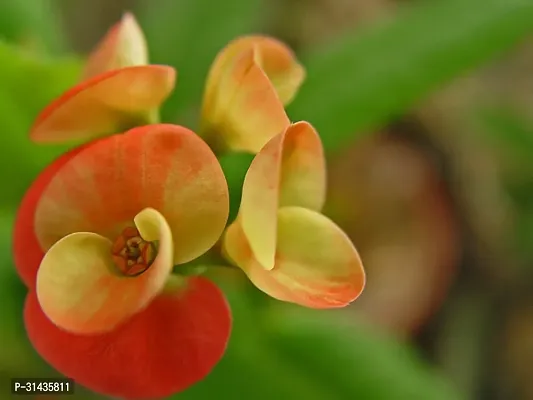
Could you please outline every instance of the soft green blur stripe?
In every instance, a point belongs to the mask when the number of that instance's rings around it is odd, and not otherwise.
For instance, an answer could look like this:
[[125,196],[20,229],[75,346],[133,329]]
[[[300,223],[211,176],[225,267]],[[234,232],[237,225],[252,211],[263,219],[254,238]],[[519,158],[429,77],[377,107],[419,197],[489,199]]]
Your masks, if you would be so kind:
[[348,35],[333,46],[308,55],[303,61],[308,70],[308,77],[294,103],[288,110],[292,119],[307,119],[313,123],[322,135],[327,150],[337,149],[348,140],[400,113],[431,92],[456,77],[488,61],[513,46],[533,30],[533,2],[526,0],[436,0],[427,2],[421,2],[400,14],[391,21]]
[[65,45],[64,34],[62,27],[58,4],[58,0],[34,0],[30,1],[10,0],[0,0],[0,38],[19,43],[36,44],[39,46],[43,46],[46,51],[54,52],[58,52],[64,49]]

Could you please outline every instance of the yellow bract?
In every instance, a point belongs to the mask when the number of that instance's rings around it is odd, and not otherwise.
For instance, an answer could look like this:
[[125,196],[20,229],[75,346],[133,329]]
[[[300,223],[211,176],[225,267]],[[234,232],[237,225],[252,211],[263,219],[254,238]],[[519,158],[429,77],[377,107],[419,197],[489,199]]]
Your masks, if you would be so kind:
[[224,146],[232,150],[256,153],[273,137],[287,128],[290,122],[283,108],[295,95],[305,76],[304,69],[297,61],[291,50],[283,43],[273,38],[262,36],[246,36],[233,41],[221,51],[213,63],[207,80],[202,111],[202,134],[216,142],[222,142]]
[[242,228],[259,263],[268,269],[272,269],[275,261],[277,226],[277,213],[279,208],[285,206],[299,206],[319,211],[324,203],[326,183],[324,154],[319,136],[311,125],[305,122],[300,122],[290,126],[286,130],[269,141],[253,160],[247,173],[244,182],[239,217]]
[[356,299],[363,289],[365,281],[363,266],[356,250],[344,232],[330,220],[319,213],[323,205],[325,193],[325,165],[322,145],[317,133],[308,122],[300,122],[290,126],[287,130],[269,141],[257,155],[250,166],[245,179],[240,209],[237,219],[227,230],[224,239],[224,251],[230,260],[244,270],[254,284],[269,295],[278,299],[316,308],[341,307]]
[[148,241],[157,241],[157,256],[147,270],[142,275],[132,278],[119,275],[112,257],[112,240],[94,233],[81,232],[71,234],[61,239],[49,249],[42,261],[37,276],[37,294],[41,307],[50,320],[63,329],[75,333],[95,333],[109,331],[125,320],[144,308],[162,290],[173,267],[173,242],[170,228],[162,215],[153,209],[145,209],[134,218],[142,238]]
[[83,77],[86,79],[111,70],[132,66],[144,65],[148,64],[148,50],[146,40],[143,33],[134,16],[130,13],[125,13],[121,21],[112,27],[90,55],[85,67]]

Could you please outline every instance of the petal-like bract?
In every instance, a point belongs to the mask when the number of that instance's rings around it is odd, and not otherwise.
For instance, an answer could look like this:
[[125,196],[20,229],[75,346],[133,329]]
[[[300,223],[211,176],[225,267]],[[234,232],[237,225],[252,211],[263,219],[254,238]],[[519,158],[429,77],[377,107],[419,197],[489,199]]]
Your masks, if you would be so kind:
[[108,239],[94,233],[74,233],[65,237],[53,245],[46,254],[38,271],[36,291],[41,307],[50,320],[66,331],[86,334],[110,331],[122,322],[148,305],[162,290],[173,268],[173,250],[172,235],[168,224],[158,212],[152,209],[145,209],[135,217],[141,237],[148,242],[157,241],[157,255],[147,270],[139,276],[129,277],[118,274],[112,254],[113,243]]
[[306,122],[300,122],[292,125],[269,141],[253,160],[246,175],[243,187],[239,216],[242,227],[250,243],[251,248],[260,264],[269,270],[273,267],[276,248],[277,216],[278,208],[286,206],[298,206],[320,211],[324,203],[326,183],[324,154],[320,138],[312,126]]
[[38,117],[30,132],[30,137],[34,142],[53,143],[86,140],[121,132],[135,126],[148,123],[154,112],[171,93],[175,85],[176,73],[172,67],[159,65],[147,65],[145,66],[136,66],[105,72],[81,83],[68,91],[47,106]]
[[165,292],[159,296],[145,309],[111,332],[92,335],[76,335],[59,329],[45,315],[40,307],[34,292],[30,292],[26,301],[24,316],[27,333],[34,347],[44,359],[60,372],[72,378],[78,383],[94,391],[111,397],[132,399],[150,399],[165,398],[186,388],[204,378],[221,358],[225,350],[231,328],[231,318],[228,306],[221,292],[214,284],[203,278],[189,278],[186,289],[173,293]]
[[118,69],[131,66],[144,65],[148,64],[148,52],[146,40],[143,33],[134,16],[130,13],[125,13],[120,22],[114,25],[100,42],[90,55],[85,67],[83,78],[86,79],[111,70]]
[[203,134],[221,142],[227,147],[233,150],[256,153],[274,136],[282,132],[290,123],[283,106],[292,99],[303,80],[305,75],[304,69],[296,60],[293,53],[287,46],[273,38],[262,36],[248,36],[236,40],[224,48],[217,57],[210,71],[207,81],[202,112]]
[[135,128],[121,135],[116,135],[93,142],[72,158],[58,171],[42,195],[35,214],[35,231],[41,247],[46,250],[63,237],[76,232],[92,232],[114,240],[124,228],[131,225],[136,215],[145,208],[152,208],[160,212],[169,225],[174,242],[174,264],[180,264],[192,260],[211,248],[220,237],[228,218],[229,200],[227,184],[218,160],[206,143],[193,132],[180,126],[165,124],[157,124]]
[[227,229],[223,243],[224,253],[231,261],[244,270],[255,285],[268,294],[278,299],[316,308],[342,307],[356,299],[363,289],[365,282],[364,270],[357,251],[342,230],[319,212],[324,204],[326,183],[324,154],[320,139],[314,128],[308,122],[300,122],[290,126],[287,130],[269,141],[253,160],[245,177],[240,208],[237,220]]
[[18,273],[24,283],[30,288],[34,288],[36,280],[37,271],[44,255],[44,251],[39,244],[35,234],[35,228],[34,223],[36,207],[43,192],[59,169],[75,155],[84,148],[80,146],[62,155],[42,171],[25,194],[18,210],[14,226],[13,241],[13,248],[14,262]]
[[232,65],[240,54],[244,54],[248,50],[255,49],[256,62],[270,79],[279,97],[283,104],[287,104],[292,100],[305,77],[305,70],[297,61],[294,54],[290,48],[275,38],[259,35],[252,35],[239,38],[229,43],[218,55],[212,66],[208,79],[207,94],[210,94],[210,90],[215,90],[217,83],[221,81],[222,77],[227,70],[232,68]]
[[224,242],[226,255],[243,269],[253,283],[260,289],[274,298],[313,308],[326,308],[343,307],[356,299],[364,288],[365,276],[361,260],[356,250],[350,240],[339,227],[326,217],[314,211],[299,207],[283,207],[278,212],[277,247],[275,264],[272,270],[266,270],[254,257],[247,239],[238,221],[229,227]]

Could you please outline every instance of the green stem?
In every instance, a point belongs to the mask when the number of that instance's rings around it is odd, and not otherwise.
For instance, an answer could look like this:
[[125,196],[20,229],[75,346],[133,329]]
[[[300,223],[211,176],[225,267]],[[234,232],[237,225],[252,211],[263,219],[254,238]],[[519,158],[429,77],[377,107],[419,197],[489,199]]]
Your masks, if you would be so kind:
[[147,123],[150,124],[155,124],[160,123],[161,120],[160,115],[160,110],[158,109],[154,109],[150,111],[149,111],[146,117]]

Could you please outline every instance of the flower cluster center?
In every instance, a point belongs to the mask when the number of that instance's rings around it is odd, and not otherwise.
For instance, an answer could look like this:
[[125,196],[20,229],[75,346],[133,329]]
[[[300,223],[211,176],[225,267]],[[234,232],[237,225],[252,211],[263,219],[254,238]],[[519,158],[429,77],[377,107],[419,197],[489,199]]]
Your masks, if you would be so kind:
[[146,241],[141,237],[139,231],[133,227],[126,227],[118,237],[115,242],[112,249],[112,257],[120,273],[125,276],[132,277],[140,275],[150,267],[157,255],[157,251],[154,243]]

